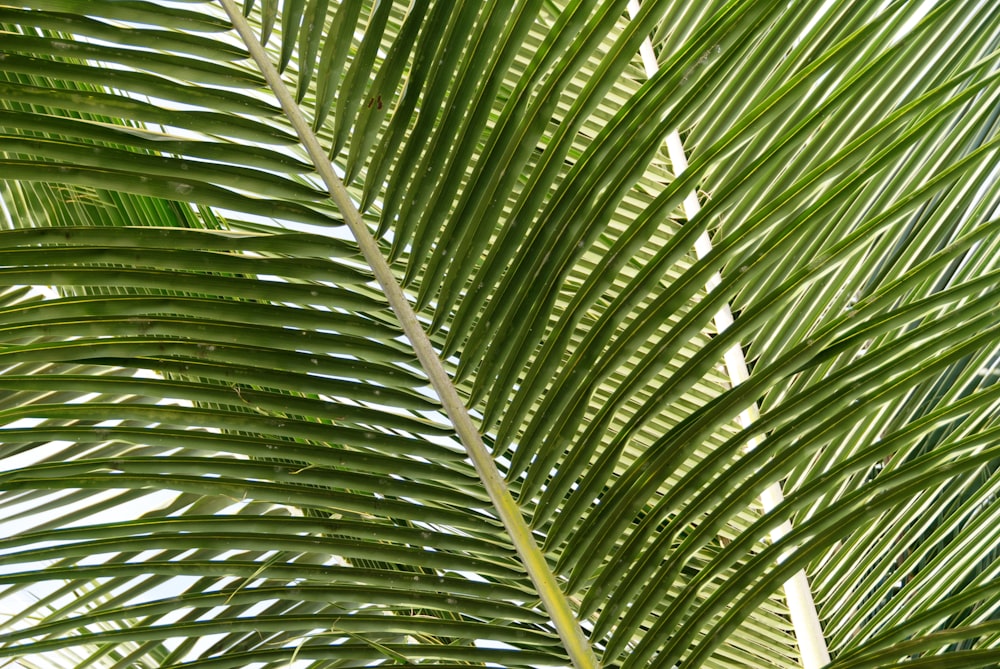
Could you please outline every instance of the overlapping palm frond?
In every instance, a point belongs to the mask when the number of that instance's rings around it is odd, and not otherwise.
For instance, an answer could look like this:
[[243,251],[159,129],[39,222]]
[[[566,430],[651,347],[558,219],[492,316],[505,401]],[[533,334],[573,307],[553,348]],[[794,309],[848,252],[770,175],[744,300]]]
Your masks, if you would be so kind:
[[[807,574],[833,667],[987,667],[998,663],[998,357],[1000,8],[969,0],[869,3],[686,2],[262,0],[258,2],[29,0],[0,3],[0,248],[3,430],[0,441],[0,655],[26,667],[145,667],[558,666],[755,668],[811,666],[799,650],[782,584],[800,572]],[[479,434],[470,441],[447,398],[454,390]],[[722,360],[734,354],[747,362],[750,377],[735,386]],[[347,197],[334,205],[321,166],[331,163]],[[785,496],[773,509],[758,500],[777,483]],[[365,244],[369,235],[391,274],[387,282]],[[679,138],[688,166],[666,145]],[[735,321],[726,328],[714,318],[728,308]],[[420,356],[427,337],[438,363]],[[649,77],[640,50],[657,61]]]

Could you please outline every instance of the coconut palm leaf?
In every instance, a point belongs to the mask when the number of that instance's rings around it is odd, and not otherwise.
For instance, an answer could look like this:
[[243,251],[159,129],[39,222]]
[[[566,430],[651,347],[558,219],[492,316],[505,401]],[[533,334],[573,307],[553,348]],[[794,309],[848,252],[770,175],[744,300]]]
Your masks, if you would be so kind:
[[434,667],[987,667],[999,663],[998,379],[1000,7],[968,0],[849,2],[494,0],[483,2],[328,0],[30,1],[0,5],[0,286],[0,506],[0,656],[13,667]]

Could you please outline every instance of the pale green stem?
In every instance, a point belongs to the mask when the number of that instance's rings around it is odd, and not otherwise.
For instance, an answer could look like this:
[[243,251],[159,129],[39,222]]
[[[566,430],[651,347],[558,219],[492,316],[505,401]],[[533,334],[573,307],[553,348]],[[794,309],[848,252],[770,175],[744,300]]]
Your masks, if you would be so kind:
[[282,107],[357,242],[413,348],[459,438],[478,473],[499,517],[508,533],[575,667],[579,669],[597,669],[600,664],[571,607],[506,485],[454,385],[384,257],[355,204],[312,130],[250,26],[232,0],[219,0]]
[[[783,586],[804,669],[819,669],[831,661],[805,571],[799,570]],[[732,386],[740,385],[750,377],[741,345],[736,343],[724,353],[724,361]],[[666,140],[668,152],[676,178],[687,168],[687,160],[679,133],[675,130],[670,132]],[[647,38],[639,49],[647,77],[654,77],[659,67],[651,41]],[[780,483],[775,482],[762,493],[760,498],[764,513],[769,512],[784,499]],[[720,334],[734,323],[729,304],[724,304],[713,318],[716,328]],[[693,191],[686,195],[683,206],[686,219],[692,219],[701,209],[697,194]],[[759,407],[755,403],[739,414],[739,422],[745,430],[759,418]],[[707,232],[703,232],[695,242],[696,255],[701,258],[711,251],[712,245]],[[791,524],[787,520],[771,532],[771,542],[776,542],[791,531]],[[705,290],[709,292],[721,283],[721,277],[716,272],[707,281]],[[638,0],[629,0],[629,14],[634,18],[640,9]],[[752,450],[759,443],[755,437],[747,446]]]

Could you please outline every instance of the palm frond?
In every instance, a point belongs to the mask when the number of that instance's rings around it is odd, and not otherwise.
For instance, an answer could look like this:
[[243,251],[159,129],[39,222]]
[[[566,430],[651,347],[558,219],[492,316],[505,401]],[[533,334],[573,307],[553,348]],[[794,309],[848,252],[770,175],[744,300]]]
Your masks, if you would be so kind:
[[[781,583],[806,573],[832,659],[829,667],[987,667],[997,663],[997,444],[998,134],[1000,7],[981,2],[658,2],[530,0],[479,3],[312,0],[205,2],[35,0],[0,7],[0,212],[0,363],[0,505],[0,655],[28,666],[93,667],[589,666],[796,667],[802,662]],[[722,361],[734,349],[745,356],[750,378],[734,387]],[[664,143],[676,131],[691,164],[679,165]],[[785,499],[766,511],[759,496],[778,483]],[[647,77],[639,51],[651,52],[659,66]],[[735,317],[724,330],[713,319],[725,308]],[[681,208],[694,191],[701,209]]]

